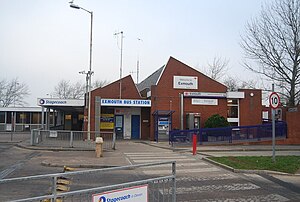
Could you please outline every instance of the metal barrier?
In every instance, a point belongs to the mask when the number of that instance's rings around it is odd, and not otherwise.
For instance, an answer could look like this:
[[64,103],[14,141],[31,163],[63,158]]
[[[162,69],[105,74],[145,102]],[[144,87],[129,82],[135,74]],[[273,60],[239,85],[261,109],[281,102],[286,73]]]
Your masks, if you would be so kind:
[[[61,199],[63,201],[92,201],[96,194],[102,194],[111,191],[115,192],[124,190],[143,185],[147,186],[147,195],[148,201],[159,202],[171,201],[176,202],[176,161],[167,161],[165,162],[153,163],[132,165],[119,167],[115,167],[100,169],[78,171],[24,177],[5,179],[0,180],[0,201],[13,201],[17,202],[32,201],[57,201],[57,199]],[[170,164],[170,175],[149,178],[144,174],[139,176],[140,169],[152,169],[156,166],[160,166],[165,164]],[[69,186],[69,191],[61,192],[57,192],[57,183],[60,178],[68,179],[72,182],[66,185]],[[47,195],[47,189],[51,188],[50,192]],[[128,179],[130,178],[135,180],[129,181]]]
[[[174,130],[170,131],[169,140],[170,144],[178,143],[179,144],[185,143],[188,144],[192,144],[192,135],[197,133],[198,142],[199,144],[213,142],[215,143],[220,142],[222,143],[227,142],[229,143],[245,141],[257,141],[268,140],[272,139],[272,124],[269,123],[267,124],[258,125],[252,126],[227,127],[221,128],[203,128],[191,130]],[[275,136],[279,138],[286,138],[287,134],[287,124],[281,120],[276,123],[275,129],[276,133]]]
[[[53,130],[42,130],[36,129],[38,130],[32,130],[31,133],[31,145],[47,146],[52,147],[62,147],[79,148],[94,149],[95,147],[95,141],[91,140],[86,140],[83,138],[88,136],[87,135],[88,131],[69,131],[61,130],[57,131]],[[112,132],[107,132],[91,131],[90,133],[96,137],[102,137],[103,139],[103,148],[104,150],[108,150],[115,149],[115,134]]]

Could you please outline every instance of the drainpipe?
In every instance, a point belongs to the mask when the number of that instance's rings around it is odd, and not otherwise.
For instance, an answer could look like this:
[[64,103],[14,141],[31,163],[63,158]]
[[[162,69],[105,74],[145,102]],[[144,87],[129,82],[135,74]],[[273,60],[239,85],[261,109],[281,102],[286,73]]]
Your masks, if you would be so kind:
[[183,115],[184,105],[183,101],[184,101],[183,97],[183,93],[181,93],[180,96],[180,129],[183,130]]

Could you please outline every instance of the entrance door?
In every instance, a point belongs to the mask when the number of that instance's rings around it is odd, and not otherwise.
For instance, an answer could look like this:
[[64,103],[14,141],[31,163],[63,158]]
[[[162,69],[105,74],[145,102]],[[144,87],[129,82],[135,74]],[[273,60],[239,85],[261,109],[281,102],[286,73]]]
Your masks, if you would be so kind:
[[138,115],[132,115],[131,120],[131,139],[140,139],[140,116]]

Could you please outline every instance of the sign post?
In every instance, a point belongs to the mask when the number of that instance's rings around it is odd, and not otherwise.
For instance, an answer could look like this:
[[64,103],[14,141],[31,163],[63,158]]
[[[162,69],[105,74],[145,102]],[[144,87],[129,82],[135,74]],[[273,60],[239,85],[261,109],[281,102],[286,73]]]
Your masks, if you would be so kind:
[[274,91],[274,84],[272,84],[272,92],[269,97],[269,103],[272,109],[272,151],[273,149],[272,155],[272,159],[274,163],[275,161],[275,109],[277,109],[279,107],[280,103],[280,99],[279,95],[275,92]]

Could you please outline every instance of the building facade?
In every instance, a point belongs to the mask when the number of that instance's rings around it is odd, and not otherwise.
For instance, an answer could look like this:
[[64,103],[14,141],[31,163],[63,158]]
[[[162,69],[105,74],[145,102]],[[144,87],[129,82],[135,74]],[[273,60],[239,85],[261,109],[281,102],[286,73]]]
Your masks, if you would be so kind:
[[[253,89],[240,90],[237,92],[227,92],[227,87],[172,57],[171,56],[167,63],[161,67],[139,84],[135,85],[130,75],[97,90],[92,91],[91,114],[91,130],[99,131],[116,131],[118,139],[147,139],[154,140],[167,139],[170,130],[175,129],[190,129],[203,127],[206,120],[214,114],[218,114],[227,118],[231,125],[256,125],[262,123],[262,101],[261,90]],[[87,111],[85,111],[85,116],[87,115]]]

